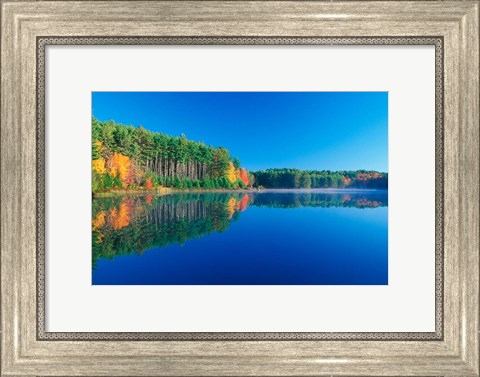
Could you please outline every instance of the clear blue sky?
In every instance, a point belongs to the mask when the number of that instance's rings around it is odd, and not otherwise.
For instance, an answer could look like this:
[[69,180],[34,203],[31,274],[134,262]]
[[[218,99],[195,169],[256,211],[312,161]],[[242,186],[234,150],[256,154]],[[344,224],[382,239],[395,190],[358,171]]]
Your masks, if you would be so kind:
[[118,123],[136,126],[140,125],[149,130],[179,137],[183,132],[189,140],[202,141],[207,145],[222,146],[230,150],[233,157],[238,157],[242,165],[251,171],[269,168],[289,168],[331,170],[351,170],[362,169],[388,172],[388,92],[92,92],[92,114],[100,121],[113,120]]

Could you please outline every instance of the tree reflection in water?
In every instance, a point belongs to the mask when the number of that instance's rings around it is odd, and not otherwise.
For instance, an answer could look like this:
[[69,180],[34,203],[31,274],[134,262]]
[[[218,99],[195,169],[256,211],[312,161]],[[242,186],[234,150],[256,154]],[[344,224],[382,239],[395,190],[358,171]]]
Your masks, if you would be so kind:
[[116,255],[140,254],[153,248],[161,248],[175,243],[183,245],[188,240],[204,236],[213,232],[223,232],[228,229],[230,222],[238,219],[241,213],[249,206],[276,208],[317,207],[325,208],[332,207],[351,207],[364,209],[388,206],[388,195],[386,191],[323,192],[302,191],[286,192],[268,191],[266,192],[231,192],[179,193],[163,196],[144,195],[140,196],[122,196],[103,198],[94,198],[92,206],[93,211],[92,228],[92,255],[94,268],[99,258],[113,259]]

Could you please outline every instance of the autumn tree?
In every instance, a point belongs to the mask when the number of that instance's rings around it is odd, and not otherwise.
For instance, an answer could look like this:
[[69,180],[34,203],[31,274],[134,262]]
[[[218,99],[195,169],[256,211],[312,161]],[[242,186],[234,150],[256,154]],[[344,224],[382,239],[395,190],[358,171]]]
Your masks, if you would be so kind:
[[115,152],[111,158],[109,162],[110,170],[110,175],[113,177],[117,177],[121,180],[122,187],[128,187],[128,185],[132,183],[132,178],[130,174],[131,163],[129,157],[117,152]]
[[153,187],[152,181],[150,176],[146,181],[145,186],[145,187],[147,190],[151,190]]
[[247,170],[244,168],[239,168],[238,171],[238,178],[243,182],[245,186],[248,186],[249,184],[249,180]]
[[92,161],[93,169],[94,172],[101,175],[101,174],[105,174],[107,170],[106,167],[106,160],[101,157],[97,159]]
[[228,179],[229,182],[233,184],[234,183],[235,183],[237,179],[235,167],[231,161],[229,161],[226,171],[226,175]]

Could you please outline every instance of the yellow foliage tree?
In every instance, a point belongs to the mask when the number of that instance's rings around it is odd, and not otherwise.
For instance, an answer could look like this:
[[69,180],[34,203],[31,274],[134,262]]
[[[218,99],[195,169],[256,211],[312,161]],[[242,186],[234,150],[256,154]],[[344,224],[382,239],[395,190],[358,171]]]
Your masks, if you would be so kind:
[[231,183],[235,183],[237,179],[235,168],[232,162],[230,161],[226,171],[226,174],[228,179]]
[[101,158],[98,159],[94,160],[93,161],[93,171],[97,173],[98,174],[103,174],[107,171],[105,159]]
[[110,173],[113,178],[118,175],[124,187],[128,185],[131,181],[130,172],[131,162],[129,157],[117,152],[113,154],[110,160]]

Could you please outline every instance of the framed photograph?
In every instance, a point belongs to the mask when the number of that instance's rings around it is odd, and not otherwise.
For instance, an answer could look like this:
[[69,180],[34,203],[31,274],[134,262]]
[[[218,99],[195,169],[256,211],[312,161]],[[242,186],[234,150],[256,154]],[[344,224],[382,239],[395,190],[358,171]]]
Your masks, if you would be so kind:
[[395,376],[480,376],[479,353],[479,161],[479,1],[310,2],[306,1],[125,1],[2,1],[1,66],[1,376],[209,376],[242,375]]
[[[92,285],[388,285],[388,92],[92,92]],[[126,121],[141,118],[141,126],[127,126],[110,119]],[[321,163],[340,170],[317,170]],[[218,147],[194,140],[212,140]],[[357,169],[366,165],[379,170]],[[241,158],[234,158],[230,146]]]

